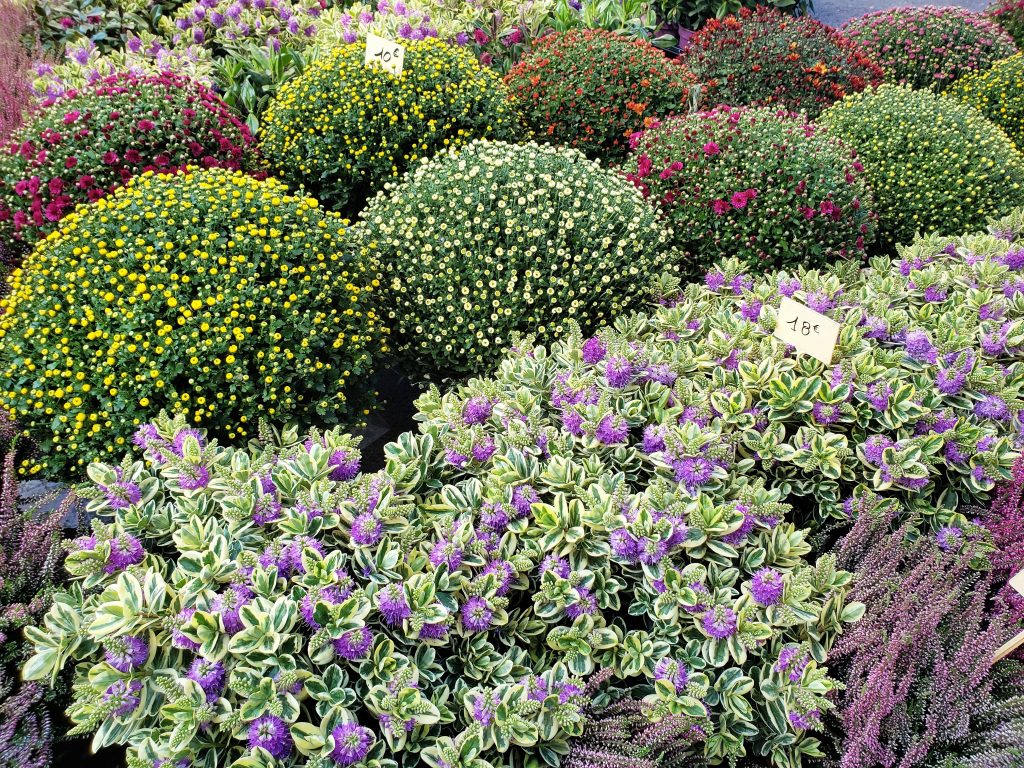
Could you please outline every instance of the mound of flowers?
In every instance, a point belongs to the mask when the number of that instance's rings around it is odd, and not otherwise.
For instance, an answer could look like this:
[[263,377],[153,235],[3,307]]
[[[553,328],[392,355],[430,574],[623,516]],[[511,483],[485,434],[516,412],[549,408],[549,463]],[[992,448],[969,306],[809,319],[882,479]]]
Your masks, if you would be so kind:
[[996,61],[1011,55],[1017,50],[1012,37],[997,24],[981,15],[956,7],[925,6],[892,8],[873,12],[849,21],[841,27],[842,33],[858,42],[883,68],[888,82],[919,88],[943,90],[965,74],[987,69]]
[[990,120],[1001,127],[1019,149],[1024,148],[1024,53],[1019,53],[997,62],[989,69],[960,78],[948,89],[947,94],[977,109]]
[[690,90],[697,82],[688,70],[646,42],[602,30],[583,29],[545,36],[509,73],[505,79],[536,140],[579,148],[591,157],[622,157],[628,150],[630,135],[644,128],[653,119],[686,112]]
[[386,273],[382,297],[395,336],[394,347],[410,367],[427,372],[480,373],[497,363],[519,333],[533,333],[545,340],[557,337],[574,321],[592,329],[609,322],[647,296],[652,275],[677,269],[664,248],[667,238],[655,208],[626,180],[575,150],[538,145],[477,141],[462,149],[448,151],[417,167],[398,185],[371,202],[355,230]]
[[681,59],[701,83],[701,102],[706,108],[721,104],[738,105],[776,105],[794,111],[804,111],[812,120],[823,109],[846,96],[882,82],[883,72],[860,46],[829,27],[806,16],[793,17],[765,5],[717,20],[711,20],[692,38],[683,50]]
[[986,9],[986,14],[1009,34],[1015,41],[1018,46],[1024,45],[1024,0],[993,0]]
[[237,169],[242,166],[247,147],[252,141],[249,131],[211,90],[191,80],[168,73],[156,75],[116,74],[45,104],[43,110],[13,136],[7,146],[0,150],[0,236],[31,242],[57,228],[59,221],[79,204],[97,200],[146,170],[168,171],[188,165]]
[[866,246],[874,240],[876,219],[861,163],[840,141],[794,114],[771,108],[724,108],[666,120],[644,133],[623,169],[648,198],[660,204],[669,223],[674,243],[693,257],[697,266],[707,267],[731,255],[746,261],[753,270],[762,271],[793,265],[819,265],[839,259],[863,260]]
[[480,66],[469,52],[431,38],[407,43],[403,74],[399,79],[378,68],[364,66],[365,45],[345,45],[318,59],[299,76],[282,87],[263,118],[260,147],[268,163],[283,179],[303,184],[320,199],[338,210],[361,208],[366,199],[388,181],[443,148],[462,145],[475,138],[516,140],[520,133],[519,119],[497,74]]
[[929,91],[887,84],[844,99],[821,115],[819,123],[854,149],[865,170],[879,216],[879,239],[890,243],[909,242],[917,233],[935,231],[951,233],[979,228],[987,217],[1001,215],[1024,203],[1024,160],[1005,133],[974,108]]
[[358,381],[382,346],[382,327],[369,302],[378,280],[358,255],[346,249],[342,219],[319,208],[315,200],[293,196],[276,180],[260,181],[238,172],[212,168],[165,176],[147,172],[116,192],[65,217],[60,230],[41,241],[10,278],[10,294],[0,300],[0,405],[40,447],[39,461],[21,470],[62,479],[81,475],[90,460],[121,455],[135,430],[155,408],[174,408],[214,434],[232,438],[255,434],[258,414],[283,423],[293,418],[331,422],[359,416],[365,385]]
[[[66,565],[84,591],[60,594],[42,629],[28,630],[35,653],[25,668],[29,678],[42,678],[71,663],[80,675],[70,715],[81,732],[96,732],[93,745],[128,744],[130,761],[229,765],[238,759],[280,765],[392,765],[410,753],[428,765],[502,766],[567,753],[569,739],[583,734],[585,708],[610,696],[641,700],[645,717],[688,738],[697,754],[742,754],[745,738],[775,736],[778,756],[817,749],[811,735],[836,686],[821,663],[841,627],[859,616],[864,606],[843,603],[850,574],[837,570],[830,556],[808,565],[805,535],[783,519],[789,507],[765,487],[694,486],[678,483],[673,469],[634,450],[577,438],[560,426],[548,381],[540,379],[509,388],[489,379],[442,398],[434,393],[422,400],[423,434],[407,434],[388,448],[388,470],[357,476],[359,456],[350,439],[333,431],[262,450],[221,449],[181,420],[146,425],[137,438],[149,460],[90,466],[93,531],[75,542]],[[474,439],[477,449],[460,458],[456,445]],[[555,370],[555,358],[538,358],[535,364]]]

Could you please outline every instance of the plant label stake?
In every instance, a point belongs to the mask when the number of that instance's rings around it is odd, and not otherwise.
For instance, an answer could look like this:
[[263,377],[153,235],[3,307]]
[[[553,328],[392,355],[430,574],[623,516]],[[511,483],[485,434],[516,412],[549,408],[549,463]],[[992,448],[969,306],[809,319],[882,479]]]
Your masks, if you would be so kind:
[[788,297],[783,297],[779,308],[776,328],[773,335],[782,341],[796,348],[798,353],[807,354],[827,364],[831,362],[840,327],[837,322]]
[[369,66],[374,64],[378,65],[388,72],[396,76],[401,75],[403,69],[405,49],[402,45],[368,32],[366,41],[365,60],[365,65]]
[[[997,649],[994,655],[993,664],[1004,658],[1024,644],[1024,632],[1022,632]],[[1024,570],[1021,570],[1009,580],[1010,586],[1024,597]]]

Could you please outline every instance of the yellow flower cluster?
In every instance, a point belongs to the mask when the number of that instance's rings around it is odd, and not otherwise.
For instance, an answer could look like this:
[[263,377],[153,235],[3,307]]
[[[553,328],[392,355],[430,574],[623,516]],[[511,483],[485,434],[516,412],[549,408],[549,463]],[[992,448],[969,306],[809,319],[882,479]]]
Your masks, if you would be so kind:
[[947,94],[977,109],[1004,130],[1019,150],[1024,150],[1024,54],[1018,53],[994,63],[991,69],[971,74],[958,80],[947,90]]
[[419,160],[447,147],[462,145],[475,138],[517,140],[521,134],[519,118],[511,104],[506,86],[495,72],[481,67],[469,51],[429,38],[422,41],[403,41],[406,49],[402,74],[398,77],[364,63],[364,45],[352,44],[338,48],[313,63],[302,75],[283,86],[263,117],[261,151],[278,176],[304,185],[335,210],[359,210],[369,195]]
[[1003,131],[978,112],[954,99],[929,91],[888,84],[846,97],[823,113],[818,122],[856,151],[875,196],[875,208],[879,215],[879,240],[888,244],[909,242],[917,233],[931,231],[952,232],[980,229],[989,217],[1001,215],[1024,204],[1024,160]]
[[252,421],[264,413],[274,421],[318,415],[324,424],[353,414],[353,395],[366,388],[353,381],[368,371],[374,354],[384,350],[385,331],[369,300],[380,279],[345,241],[345,223],[337,214],[323,211],[315,199],[290,196],[282,182],[258,180],[238,172],[212,169],[168,175],[145,174],[111,195],[63,219],[61,229],[42,240],[11,278],[11,292],[0,301],[0,405],[40,445],[41,460],[21,470],[63,476],[79,474],[90,460],[118,457],[135,428],[162,409],[183,413],[214,436],[236,439],[252,434]]

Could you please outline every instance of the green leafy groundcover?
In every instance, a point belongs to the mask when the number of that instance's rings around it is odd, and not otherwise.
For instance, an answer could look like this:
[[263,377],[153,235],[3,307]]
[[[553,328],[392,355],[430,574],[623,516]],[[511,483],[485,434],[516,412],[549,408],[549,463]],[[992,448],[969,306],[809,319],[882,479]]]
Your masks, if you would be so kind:
[[[1018,211],[979,235],[923,238],[863,271],[779,273],[754,281],[730,261],[648,316],[625,317],[595,337],[572,332],[549,348],[521,343],[491,378],[475,379],[445,396],[434,388],[418,400],[420,429],[387,446],[384,470],[359,475],[355,443],[339,433],[269,436],[245,449],[220,448],[179,420],[162,417],[135,436],[147,460],[89,467],[93,533],[76,541],[67,564],[78,583],[57,598],[42,628],[27,630],[35,651],[24,672],[29,679],[50,677],[70,663],[78,670],[72,718],[97,744],[128,743],[131,768],[186,761],[204,766],[337,765],[459,767],[556,765],[584,729],[584,713],[624,698],[643,701],[646,717],[666,724],[716,765],[746,752],[792,766],[821,753],[814,735],[837,684],[823,665],[837,634],[864,609],[845,600],[849,578],[828,555],[809,565],[807,533],[789,521],[796,513],[816,527],[833,518],[845,521],[867,493],[897,500],[947,547],[981,546],[984,533],[956,510],[984,498],[1016,460],[1024,366],[1019,360],[1024,312],[1024,212]],[[833,364],[796,356],[773,336],[780,295],[793,296],[842,323]]]

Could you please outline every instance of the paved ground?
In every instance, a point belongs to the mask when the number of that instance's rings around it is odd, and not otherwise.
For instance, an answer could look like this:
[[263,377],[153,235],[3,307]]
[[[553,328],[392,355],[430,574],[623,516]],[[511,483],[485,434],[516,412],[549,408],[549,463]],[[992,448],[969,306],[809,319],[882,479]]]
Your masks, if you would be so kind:
[[814,0],[814,9],[813,16],[823,22],[833,26],[838,26],[847,20],[854,17],[885,8],[901,6],[923,6],[927,5],[942,6],[958,6],[974,11],[982,11],[988,4],[988,0],[898,0],[894,2],[887,2],[883,0]]

